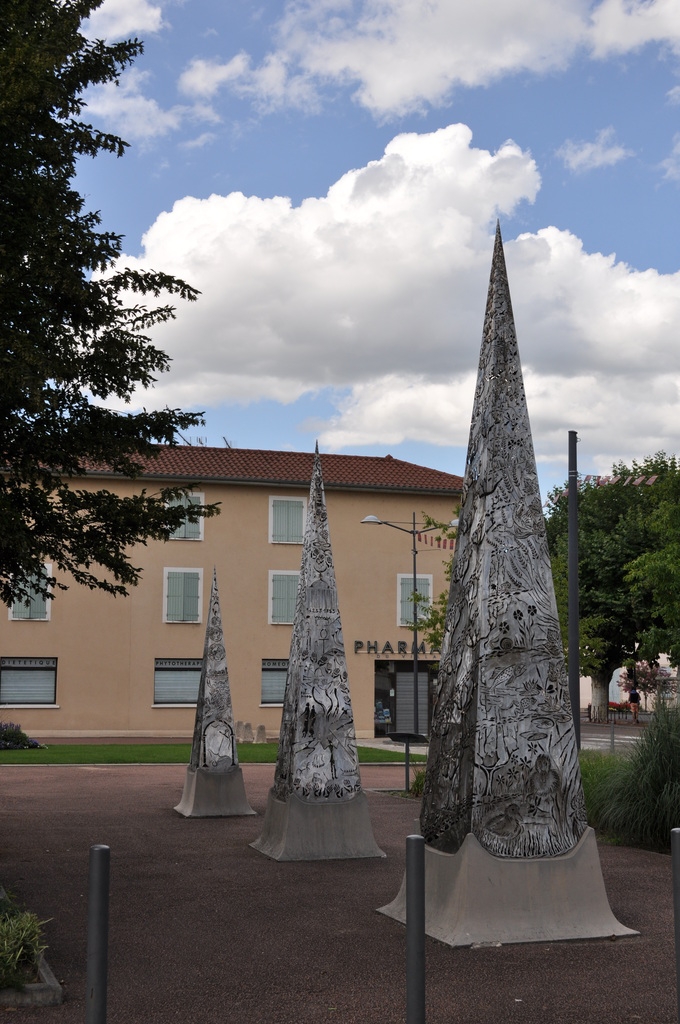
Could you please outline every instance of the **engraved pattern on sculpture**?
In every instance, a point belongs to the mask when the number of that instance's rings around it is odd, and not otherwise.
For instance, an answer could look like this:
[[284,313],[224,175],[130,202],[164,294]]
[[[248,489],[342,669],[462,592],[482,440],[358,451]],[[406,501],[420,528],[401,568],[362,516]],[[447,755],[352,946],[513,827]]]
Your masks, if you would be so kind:
[[306,801],[347,800],[361,789],[353,718],[320,461],[317,449],[314,462],[292,636],[274,788],[277,799],[284,800],[293,792]]
[[505,857],[535,857],[561,854],[573,848],[585,829],[586,817],[533,448],[499,230],[494,252],[458,530],[421,817],[422,834],[430,845],[454,854],[470,830],[488,852]]
[[197,701],[196,716],[190,764],[193,769],[204,767],[225,770],[238,763],[233,715],[216,572],[214,569],[205,639],[203,659]]

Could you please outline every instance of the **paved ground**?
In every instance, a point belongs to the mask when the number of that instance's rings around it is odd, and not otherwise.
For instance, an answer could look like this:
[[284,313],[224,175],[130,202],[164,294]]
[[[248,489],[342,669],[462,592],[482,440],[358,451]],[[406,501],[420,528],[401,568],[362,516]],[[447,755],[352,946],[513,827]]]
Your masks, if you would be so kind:
[[[623,720],[615,722],[612,730],[612,724],[594,724],[582,718],[581,725],[581,745],[583,749],[592,749],[610,753],[612,749],[612,743],[615,753],[626,749],[639,738],[646,725],[646,721],[637,726],[630,721]],[[383,738],[377,738],[373,740],[362,739],[358,741],[360,745],[390,748],[403,752],[404,748],[403,744],[391,744]],[[411,749],[415,752],[421,753],[428,751],[426,746],[414,745]]]
[[600,725],[585,721],[581,721],[581,746],[585,749],[594,749],[610,753],[613,743],[615,752],[624,750],[637,740],[647,726],[647,719],[638,725],[625,720],[615,722],[612,731],[612,724]]
[[[377,840],[388,856],[385,860],[277,864],[255,852],[248,845],[260,832],[262,817],[187,821],[172,811],[183,786],[184,766],[9,767],[0,768],[0,881],[47,919],[48,961],[66,989],[63,1007],[6,1012],[13,1024],[80,1024],[84,1021],[86,888],[89,845],[105,841],[112,850],[109,1024],[317,1024],[328,1021],[350,1024],[403,1024],[405,1019],[404,928],[374,911],[395,897],[404,871],[404,837],[412,831],[418,804],[382,790],[403,785],[402,767],[364,766],[362,772]],[[455,950],[427,939],[427,1024],[608,1024],[638,1021],[661,1024],[676,1020],[670,857],[604,845],[599,852],[612,910],[623,923],[642,932],[638,939]],[[273,775],[273,765],[247,765],[243,768],[249,800],[261,816]]]

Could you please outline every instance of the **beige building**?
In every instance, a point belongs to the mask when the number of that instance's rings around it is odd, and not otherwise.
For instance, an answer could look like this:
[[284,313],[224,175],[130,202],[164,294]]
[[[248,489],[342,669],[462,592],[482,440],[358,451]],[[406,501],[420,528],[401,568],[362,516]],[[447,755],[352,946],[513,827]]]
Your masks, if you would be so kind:
[[[143,579],[127,598],[117,598],[73,584],[50,601],[35,599],[29,607],[17,603],[0,617],[0,718],[19,722],[28,733],[37,737],[122,736],[191,736],[213,565],[217,570],[235,718],[265,727],[270,738],[278,735],[305,514],[313,456],[309,453],[199,447],[161,448],[149,474],[137,482],[96,473],[78,484],[127,494],[173,484],[191,484],[198,501],[221,502],[221,515],[194,525],[186,524],[171,541],[137,546],[131,553],[133,563],[143,567]],[[354,715],[358,737],[412,727],[413,634],[405,623],[412,620],[413,563],[411,535],[384,526],[361,524],[368,514],[411,529],[413,513],[449,522],[459,503],[462,478],[391,458],[337,455],[321,455]],[[449,553],[422,538],[417,541],[418,590],[429,598],[445,589],[444,562]],[[439,653],[419,644],[420,726],[428,709],[428,687]]]

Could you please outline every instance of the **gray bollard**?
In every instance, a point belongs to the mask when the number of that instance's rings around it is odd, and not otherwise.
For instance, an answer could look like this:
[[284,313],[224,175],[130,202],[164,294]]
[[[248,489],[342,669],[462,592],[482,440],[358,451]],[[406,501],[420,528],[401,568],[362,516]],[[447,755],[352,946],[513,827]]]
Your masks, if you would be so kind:
[[424,838],[419,835],[409,835],[406,840],[406,1024],[425,1024],[425,891]]
[[615,724],[612,719],[610,726],[610,753],[613,755],[615,752]]
[[680,1022],[680,828],[673,828],[671,832],[672,885],[673,889],[674,928],[676,971],[676,989],[678,1012],[678,1018]]
[[109,900],[110,849],[107,845],[97,844],[90,847],[89,864],[88,896],[87,967],[86,1012],[85,1024],[106,1024],[107,1004],[108,930]]

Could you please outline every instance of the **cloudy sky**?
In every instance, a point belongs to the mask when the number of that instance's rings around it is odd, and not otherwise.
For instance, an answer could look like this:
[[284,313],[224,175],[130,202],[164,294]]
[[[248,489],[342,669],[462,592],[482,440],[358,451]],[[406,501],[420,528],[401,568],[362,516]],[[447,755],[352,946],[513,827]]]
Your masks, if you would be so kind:
[[680,450],[680,256],[677,242],[680,189],[680,4],[675,0],[284,0],[106,0],[87,26],[89,35],[113,40],[134,34],[145,40],[145,52],[116,88],[94,89],[88,96],[90,120],[131,143],[122,161],[106,155],[80,165],[79,186],[108,228],[124,233],[125,262],[177,273],[203,292],[156,340],[173,358],[172,370],[139,403],[205,409],[207,444],[309,450],[318,436],[322,451],[394,455],[453,472],[463,470],[496,217],[501,222],[537,457],[544,491],[566,478],[567,430],[578,429],[580,469],[606,473],[614,460]]

